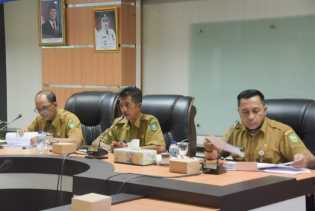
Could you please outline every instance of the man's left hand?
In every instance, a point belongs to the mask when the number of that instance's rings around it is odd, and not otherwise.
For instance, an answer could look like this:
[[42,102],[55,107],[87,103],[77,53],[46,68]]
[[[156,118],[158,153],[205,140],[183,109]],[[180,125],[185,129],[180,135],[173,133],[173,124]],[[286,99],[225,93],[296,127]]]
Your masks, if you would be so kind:
[[292,165],[292,166],[298,168],[302,168],[306,167],[307,163],[307,160],[305,156],[303,155],[305,154],[302,154],[298,153],[300,154],[296,154],[294,155],[294,159]]

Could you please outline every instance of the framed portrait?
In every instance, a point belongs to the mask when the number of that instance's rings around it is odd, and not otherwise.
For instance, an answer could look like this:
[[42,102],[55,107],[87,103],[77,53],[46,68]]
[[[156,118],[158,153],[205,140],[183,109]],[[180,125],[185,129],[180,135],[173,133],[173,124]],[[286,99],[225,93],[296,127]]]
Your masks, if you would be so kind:
[[39,2],[39,36],[40,42],[39,40],[40,45],[61,45],[65,44],[65,22],[64,17],[65,7],[64,0],[38,0]]
[[119,50],[119,44],[118,37],[119,39],[118,24],[118,18],[117,7],[113,7],[111,8],[99,8],[95,9],[94,13],[95,23],[94,31],[95,45],[95,49],[98,51],[115,51]]

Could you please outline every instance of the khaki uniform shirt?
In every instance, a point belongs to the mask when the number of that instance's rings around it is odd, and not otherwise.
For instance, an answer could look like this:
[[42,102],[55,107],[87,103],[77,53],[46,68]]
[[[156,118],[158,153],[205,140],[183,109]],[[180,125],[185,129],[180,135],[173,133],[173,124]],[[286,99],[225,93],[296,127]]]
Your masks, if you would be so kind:
[[82,142],[83,138],[82,132],[81,125],[80,121],[76,115],[68,111],[62,109],[58,109],[57,112],[56,117],[51,121],[47,121],[43,119],[39,114],[27,128],[28,131],[42,131],[50,133],[56,138],[72,138],[76,140],[80,140],[80,144]]
[[286,125],[282,123],[270,119],[266,117],[263,124],[258,133],[253,136],[249,133],[245,126],[239,123],[228,131],[225,135],[225,139],[231,144],[240,148],[245,154],[245,158],[233,157],[237,160],[254,161],[260,162],[277,163],[281,163],[291,161],[294,159],[294,154],[301,153],[307,156],[312,154],[305,146],[293,129]]
[[143,114],[141,113],[138,119],[132,124],[124,117],[119,117],[115,119],[111,127],[105,130],[93,143],[93,145],[98,145],[99,142],[109,145],[114,141],[118,141],[119,142],[124,141],[128,142],[134,139],[140,139],[140,146],[155,145],[159,145],[164,146],[165,144],[163,134],[160,126],[158,120],[154,116],[147,114]]

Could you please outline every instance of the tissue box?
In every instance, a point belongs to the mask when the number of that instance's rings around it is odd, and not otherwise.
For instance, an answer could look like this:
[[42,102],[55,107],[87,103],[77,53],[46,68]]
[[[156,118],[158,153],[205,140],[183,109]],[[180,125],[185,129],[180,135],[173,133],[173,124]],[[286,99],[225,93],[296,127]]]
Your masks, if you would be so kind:
[[76,146],[77,148],[76,144],[72,143],[54,143],[52,146],[52,151],[57,154],[66,154],[71,153],[76,151]]
[[111,201],[112,201],[110,196],[102,195],[94,193],[91,193],[87,194],[78,196],[74,196],[72,199],[71,207],[71,211],[100,211],[98,210],[106,211],[110,211],[111,209]]
[[169,167],[170,172],[186,174],[195,174],[200,173],[201,167],[200,161],[195,159],[187,158],[185,159],[171,159],[170,162],[170,169]]
[[125,148],[117,148],[115,149],[114,150],[114,162],[125,163],[129,164],[142,165],[149,165],[155,163],[156,158],[156,154],[157,154],[155,150],[145,149],[140,149],[142,148],[137,149]]

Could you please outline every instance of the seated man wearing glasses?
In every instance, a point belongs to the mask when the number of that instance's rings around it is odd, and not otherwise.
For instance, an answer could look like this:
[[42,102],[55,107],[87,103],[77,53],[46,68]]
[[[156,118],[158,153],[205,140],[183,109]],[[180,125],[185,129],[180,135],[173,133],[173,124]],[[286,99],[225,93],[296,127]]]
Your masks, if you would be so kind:
[[[36,110],[39,114],[32,122],[24,131],[29,131],[46,132],[52,134],[54,138],[53,141],[60,142],[70,142],[75,143],[78,147],[83,142],[83,138],[80,121],[76,115],[68,111],[62,109],[58,109],[57,106],[56,95],[51,91],[43,90],[38,92],[35,96],[35,100]],[[35,140],[32,140],[32,144],[35,144]]]

